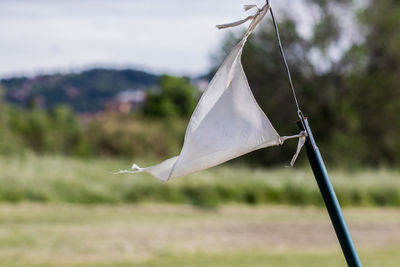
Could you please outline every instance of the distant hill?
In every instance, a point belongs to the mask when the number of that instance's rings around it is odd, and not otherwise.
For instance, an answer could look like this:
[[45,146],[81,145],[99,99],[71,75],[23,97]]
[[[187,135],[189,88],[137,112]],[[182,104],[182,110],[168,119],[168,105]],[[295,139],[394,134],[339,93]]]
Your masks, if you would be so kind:
[[78,112],[95,112],[103,109],[105,101],[114,98],[120,91],[146,89],[154,86],[158,83],[159,76],[142,71],[132,70],[91,69],[80,73],[64,74],[42,75],[31,78],[10,78],[1,80],[0,83],[4,89],[4,97],[5,101],[24,107],[32,105],[38,105],[44,108],[49,108],[61,104],[69,106]]

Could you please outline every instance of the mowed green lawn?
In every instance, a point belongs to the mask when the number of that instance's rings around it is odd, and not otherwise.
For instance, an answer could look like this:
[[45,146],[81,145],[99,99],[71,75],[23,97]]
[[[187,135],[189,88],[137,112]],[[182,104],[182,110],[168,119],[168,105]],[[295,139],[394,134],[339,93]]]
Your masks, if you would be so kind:
[[[149,204],[121,205],[41,204],[21,203],[19,204],[0,204],[0,266],[177,266],[307,266],[346,266],[325,210],[320,208],[309,207],[228,205],[212,210],[183,205]],[[355,241],[365,266],[400,266],[400,210],[391,208],[347,208],[345,212]]]

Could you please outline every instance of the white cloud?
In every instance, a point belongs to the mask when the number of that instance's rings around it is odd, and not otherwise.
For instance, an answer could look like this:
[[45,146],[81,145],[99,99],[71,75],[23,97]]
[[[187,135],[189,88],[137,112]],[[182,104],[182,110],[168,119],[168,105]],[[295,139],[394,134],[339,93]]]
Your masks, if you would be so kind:
[[[209,54],[216,49],[225,34],[215,28],[215,24],[233,21],[246,16],[241,6],[250,2],[242,0],[204,0],[200,1],[186,0],[80,0],[1,0],[0,5],[0,76],[15,74],[25,74],[49,71],[78,69],[87,66],[138,66],[152,71],[185,74],[197,74],[207,71],[209,64]],[[262,6],[264,1],[254,1]]]

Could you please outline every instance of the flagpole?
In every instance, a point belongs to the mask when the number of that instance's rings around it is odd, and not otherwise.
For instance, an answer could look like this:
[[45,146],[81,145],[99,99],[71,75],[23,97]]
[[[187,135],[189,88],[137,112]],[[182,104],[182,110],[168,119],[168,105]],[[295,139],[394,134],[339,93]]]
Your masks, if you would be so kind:
[[[348,266],[353,267],[361,267],[362,265],[347,226],[334,190],[332,185],[322,157],[313,137],[307,118],[305,118],[302,124],[300,121],[297,123],[300,130],[306,130],[308,134],[305,145],[307,156],[316,180],[327,209],[338,239],[347,262]],[[304,123],[305,128],[302,127]]]
[[320,191],[335,231],[340,244],[347,263],[349,267],[361,267],[362,265],[358,255],[349,231],[343,215],[333,187],[329,178],[323,159],[317,146],[307,119],[303,115],[300,109],[291,78],[290,72],[282,46],[276,21],[271,6],[270,11],[276,34],[278,41],[280,52],[285,65],[290,85],[297,109],[298,116],[300,120],[297,124],[301,132],[306,130],[307,136],[305,144],[307,156]]

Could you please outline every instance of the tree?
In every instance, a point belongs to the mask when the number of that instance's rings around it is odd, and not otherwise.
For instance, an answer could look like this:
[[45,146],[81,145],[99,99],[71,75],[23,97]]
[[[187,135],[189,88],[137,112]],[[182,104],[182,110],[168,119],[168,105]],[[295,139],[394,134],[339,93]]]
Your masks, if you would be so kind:
[[[298,33],[296,22],[288,12],[279,22],[281,36],[294,83],[304,114],[310,116],[310,123],[327,160],[345,166],[361,164],[394,164],[400,162],[400,140],[397,135],[400,130],[398,115],[400,110],[399,91],[400,75],[400,34],[395,26],[400,23],[400,7],[395,0],[383,0],[378,4],[370,2],[364,13],[363,20],[354,19],[358,8],[354,0],[306,0],[308,4],[319,13],[314,22],[312,36],[306,38]],[[242,62],[255,97],[262,108],[282,135],[289,134],[297,131],[293,122],[297,119],[285,71],[276,42],[274,29],[269,21],[260,25],[257,30],[249,39],[243,53]],[[295,145],[290,143],[288,150],[262,150],[247,158],[254,162],[269,164],[289,159]],[[227,53],[239,40],[231,33],[227,38],[214,66],[218,66]],[[334,58],[331,50],[340,47],[344,40],[351,44],[343,48]],[[354,30],[360,29],[359,39],[347,36],[350,28]],[[351,26],[344,22],[353,21]]]
[[160,78],[158,91],[150,91],[147,95],[146,101],[143,107],[143,112],[145,115],[157,117],[180,117],[182,118],[190,116],[196,105],[197,92],[198,92],[197,88],[191,84],[187,78],[176,77],[164,75]]
[[395,165],[400,162],[400,156],[398,152],[400,148],[400,140],[399,136],[400,128],[400,33],[397,26],[400,25],[400,5],[398,1],[392,0],[371,1],[369,5],[361,15],[360,20],[365,32],[365,39],[363,43],[360,47],[364,54],[363,67],[360,71],[353,73],[353,86],[357,89],[357,93],[354,104],[359,110],[361,125],[360,132],[369,148],[366,160],[371,164],[376,165],[380,163]]

